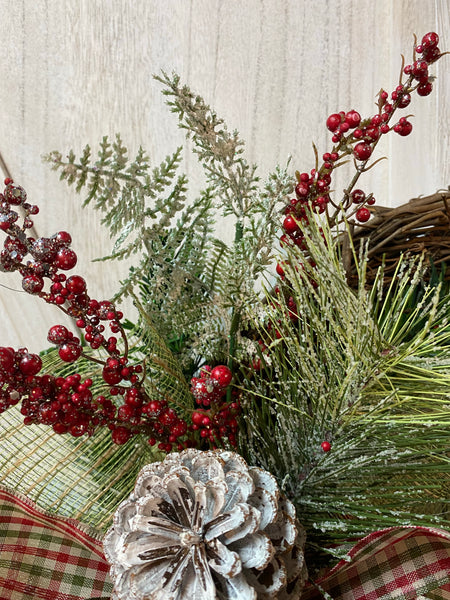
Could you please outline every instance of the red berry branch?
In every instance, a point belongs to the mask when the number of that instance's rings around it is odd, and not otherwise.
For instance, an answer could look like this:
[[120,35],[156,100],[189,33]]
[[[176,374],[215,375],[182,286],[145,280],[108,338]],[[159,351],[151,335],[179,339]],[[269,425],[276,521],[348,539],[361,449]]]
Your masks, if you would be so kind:
[[[432,90],[432,79],[427,68],[443,55],[438,47],[439,38],[437,33],[431,32],[423,36],[421,43],[414,48],[414,58],[413,63],[402,68],[399,84],[390,95],[382,89],[379,94],[377,113],[365,119],[354,109],[331,114],[325,122],[332,135],[333,148],[322,156],[323,161],[320,167],[316,148],[316,166],[309,172],[297,173],[296,195],[285,208],[285,217],[283,223],[284,234],[281,239],[281,243],[292,243],[303,248],[302,221],[307,222],[310,211],[320,214],[325,213],[330,225],[334,226],[343,220],[345,214],[347,219],[355,217],[357,222],[362,223],[367,222],[371,215],[369,206],[375,204],[375,197],[359,189],[354,189],[360,176],[375,164],[367,165],[380,138],[392,131],[402,136],[410,135],[413,127],[408,116],[404,116],[392,125],[394,115],[398,109],[405,109],[410,103],[412,93],[416,91],[419,96],[428,96]],[[340,203],[334,202],[330,196],[332,177],[335,170],[349,158],[353,158],[356,172],[348,186]],[[416,60],[416,53],[422,55],[421,59]],[[403,82],[403,75],[407,75],[407,80]]]
[[[303,250],[307,250],[304,238],[303,226],[308,224],[312,213],[325,216],[330,227],[339,232],[339,226],[345,219],[353,225],[366,223],[371,217],[370,206],[376,202],[372,193],[367,194],[361,189],[355,188],[360,176],[379,161],[367,166],[374,150],[381,138],[392,131],[401,136],[408,136],[413,128],[408,116],[402,116],[394,123],[394,116],[398,110],[407,108],[411,101],[411,96],[415,91],[420,96],[428,96],[433,89],[432,78],[428,67],[446,53],[442,53],[438,47],[439,37],[437,33],[431,32],[424,35],[419,45],[415,42],[412,63],[401,68],[399,85],[390,94],[382,89],[378,96],[378,112],[364,119],[356,110],[342,111],[329,115],[326,121],[326,127],[332,134],[333,147],[322,155],[323,162],[319,165],[318,151],[314,146],[316,165],[310,172],[296,172],[295,198],[292,198],[284,209],[283,230],[280,240],[280,245],[294,245]],[[350,158],[354,159],[355,173],[346,189],[340,202],[333,201],[331,194],[332,177],[336,169]],[[278,307],[282,306],[291,320],[297,321],[299,312],[288,288],[276,285],[274,289],[273,304]],[[276,273],[284,282],[286,262],[277,264]],[[281,333],[275,331],[276,338],[282,337]],[[282,305],[278,302],[277,298],[282,298]],[[318,285],[311,279],[312,286]],[[417,59],[417,53],[422,57]],[[296,268],[303,267],[297,264]]]
[[[35,295],[52,304],[74,319],[78,328],[83,331],[86,344],[94,351],[103,348],[103,359],[85,352],[79,338],[62,325],[55,325],[48,331],[48,340],[57,346],[60,359],[66,363],[74,363],[81,357],[101,365],[103,385],[108,389],[108,395],[94,395],[91,390],[93,382],[89,377],[83,381],[79,372],[63,378],[41,373],[42,361],[38,355],[30,353],[25,349],[0,348],[0,413],[20,402],[25,424],[49,424],[57,434],[67,433],[76,437],[86,434],[91,435],[101,427],[109,427],[114,444],[125,444],[133,435],[142,434],[147,436],[149,444],[167,452],[197,444],[193,433],[200,428],[200,435],[215,445],[227,439],[235,446],[237,425],[235,418],[239,411],[238,403],[227,403],[224,398],[231,379],[231,373],[227,367],[219,366],[212,370],[208,382],[202,374],[205,385],[213,385],[209,401],[203,400],[201,428],[198,422],[198,410],[193,412],[190,426],[166,400],[149,398],[144,386],[145,364],[130,364],[127,336],[121,322],[123,315],[109,300],[98,301],[88,296],[86,281],[79,275],[66,276],[63,272],[73,269],[77,262],[77,255],[70,247],[72,239],[69,233],[62,231],[51,237],[35,239],[27,235],[27,230],[33,227],[32,215],[39,214],[38,206],[28,204],[25,190],[7,177],[4,192],[0,197],[0,227],[7,235],[0,257],[0,270],[8,272],[18,271],[22,277],[22,287],[27,293]],[[22,226],[18,226],[19,215],[15,209],[20,206],[24,213]],[[122,403],[117,406],[111,398],[116,398]],[[107,328],[113,335],[107,336]]]

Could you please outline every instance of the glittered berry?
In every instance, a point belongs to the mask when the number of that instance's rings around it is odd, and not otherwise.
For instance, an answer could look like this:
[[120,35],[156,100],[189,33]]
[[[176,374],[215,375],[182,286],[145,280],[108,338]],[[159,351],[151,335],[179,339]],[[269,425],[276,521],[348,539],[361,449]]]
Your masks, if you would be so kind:
[[38,355],[29,353],[25,353],[20,360],[19,365],[19,369],[22,374],[26,376],[34,376],[39,372],[42,367],[42,361]]
[[122,376],[120,370],[120,369],[113,368],[106,366],[105,366],[102,372],[102,376],[105,382],[109,385],[115,385],[118,383],[122,380]]
[[77,295],[84,293],[86,289],[86,281],[82,277],[77,275],[73,275],[67,279],[66,283],[66,287],[70,293]]
[[32,294],[39,294],[42,290],[44,286],[44,281],[42,277],[31,274],[33,275],[28,275],[23,278],[22,283],[22,287],[27,293]]
[[48,334],[47,338],[49,342],[56,344],[61,344],[67,341],[70,337],[70,332],[65,326],[61,325],[55,325],[50,328]]
[[122,445],[126,443],[131,437],[131,432],[129,429],[120,426],[115,428],[112,432],[112,440],[115,444],[120,445]]
[[370,218],[371,214],[369,210],[367,208],[363,207],[356,211],[356,219],[360,222],[367,222]]
[[32,243],[31,253],[36,260],[42,261],[48,263],[52,263],[56,256],[56,248],[54,243],[51,239],[47,238],[39,238]]
[[355,146],[353,150],[354,155],[357,160],[359,160],[364,161],[369,159],[372,153],[372,149],[370,145],[368,143],[364,142],[360,142],[355,145]]
[[25,191],[22,187],[18,186],[9,185],[5,191],[5,197],[8,203],[12,205],[20,205],[26,202],[27,195]]
[[68,246],[71,244],[72,240],[71,236],[68,232],[64,231],[59,231],[54,237],[54,238],[59,245],[64,246]]
[[61,345],[58,351],[60,358],[65,362],[71,363],[77,360],[81,354],[82,350],[80,345],[73,343],[65,343]]
[[439,42],[439,35],[435,32],[429,32],[423,36],[421,43],[422,49],[426,49],[437,46]]
[[213,368],[211,372],[211,379],[215,380],[221,388],[227,387],[230,383],[232,379],[232,372],[226,365],[220,365]]
[[329,452],[331,449],[331,444],[327,441],[323,441],[321,444],[322,450],[325,452]]
[[76,265],[77,261],[77,257],[74,251],[68,248],[64,247],[57,252],[54,262],[54,265],[58,268],[64,270],[70,270]]
[[0,370],[11,375],[14,370],[14,359],[15,355],[13,349],[5,347],[0,347]]

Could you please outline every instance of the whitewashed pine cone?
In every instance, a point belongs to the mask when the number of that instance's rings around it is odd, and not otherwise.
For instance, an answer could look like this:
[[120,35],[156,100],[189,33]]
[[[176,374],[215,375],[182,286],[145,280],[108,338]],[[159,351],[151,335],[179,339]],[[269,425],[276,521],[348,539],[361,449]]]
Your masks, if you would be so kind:
[[134,492],[119,507],[114,517],[114,523],[104,539],[105,556],[111,565],[111,575],[114,585],[113,600],[298,600],[306,575],[303,552],[304,532],[296,519],[293,504],[282,496],[272,474],[255,467],[249,467],[242,457],[233,452],[188,450],[168,455],[163,462],[147,465],[139,474]]

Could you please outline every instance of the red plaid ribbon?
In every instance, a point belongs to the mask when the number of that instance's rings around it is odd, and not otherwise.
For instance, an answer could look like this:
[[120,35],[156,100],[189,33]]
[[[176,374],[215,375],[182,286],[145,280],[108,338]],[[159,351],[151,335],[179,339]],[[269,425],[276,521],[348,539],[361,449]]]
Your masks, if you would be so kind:
[[92,529],[79,524],[77,521],[53,515],[40,510],[28,499],[0,487],[0,600],[77,600],[103,597],[109,598],[112,591],[112,585],[109,578],[109,567],[103,555],[102,542]]
[[[39,510],[31,500],[0,487],[0,600],[66,600],[109,599],[113,590],[108,574],[109,567],[104,557],[98,534],[74,520],[56,516]],[[334,600],[450,600],[450,533],[440,530],[421,527],[389,528],[373,533],[359,541],[342,561],[314,585],[310,584],[303,592],[301,600],[317,600],[327,598]]]
[[420,527],[403,527],[382,530],[369,535],[358,542],[348,554],[348,558],[339,562],[326,576],[316,582],[316,587],[310,586],[305,589],[300,600],[316,600],[328,598],[336,600],[412,600],[423,598],[434,600],[450,600],[450,533],[442,530]]

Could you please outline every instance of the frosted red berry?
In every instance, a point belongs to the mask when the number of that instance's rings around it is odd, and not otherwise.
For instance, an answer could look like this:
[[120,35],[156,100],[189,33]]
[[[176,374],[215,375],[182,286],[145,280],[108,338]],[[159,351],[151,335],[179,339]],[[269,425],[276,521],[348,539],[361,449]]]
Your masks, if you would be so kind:
[[429,81],[425,81],[427,82],[422,83],[417,87],[417,91],[418,95],[423,97],[428,95],[432,92],[433,86],[431,82]]
[[74,362],[81,356],[82,350],[80,346],[76,344],[72,343],[64,343],[59,347],[58,353],[62,361],[70,363]]
[[232,379],[232,372],[226,365],[220,365],[213,368],[210,375],[212,379],[216,381],[220,387],[227,387],[230,383]]
[[67,279],[66,283],[66,287],[68,291],[76,295],[84,293],[86,289],[86,283],[83,277],[77,275],[73,275]]
[[366,196],[363,190],[359,189],[356,189],[352,191],[351,196],[352,202],[355,204],[360,204],[364,202]]
[[353,150],[353,153],[356,159],[359,160],[364,161],[369,159],[372,153],[372,149],[370,145],[368,143],[364,142],[360,142],[355,145],[355,146]]
[[26,376],[33,376],[37,374],[41,370],[42,366],[42,361],[38,355],[29,353],[25,353],[20,360],[19,365],[19,369],[22,374]]
[[58,268],[64,270],[70,270],[76,265],[77,261],[77,257],[75,252],[69,248],[63,247],[58,251],[54,260],[54,265]]
[[359,209],[358,209],[356,213],[356,219],[360,222],[367,222],[370,218],[371,214],[369,210],[367,208],[363,207]]
[[61,325],[56,325],[51,327],[48,333],[47,338],[49,342],[56,344],[61,344],[67,341],[71,336],[69,330],[65,326]]
[[327,128],[332,132],[335,132],[338,128],[341,123],[342,119],[341,115],[337,113],[335,113],[330,115],[327,119],[326,124]]

